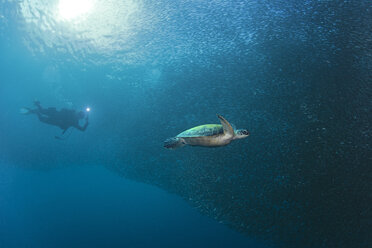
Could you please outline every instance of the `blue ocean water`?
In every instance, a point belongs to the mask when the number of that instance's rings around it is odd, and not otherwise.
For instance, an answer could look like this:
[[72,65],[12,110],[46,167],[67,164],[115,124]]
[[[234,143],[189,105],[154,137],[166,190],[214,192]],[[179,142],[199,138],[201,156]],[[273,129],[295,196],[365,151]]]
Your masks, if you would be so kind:
[[209,218],[203,216],[189,206],[180,198],[148,185],[126,180],[101,166],[78,166],[42,172],[17,168],[2,163],[1,172],[2,177],[0,189],[1,199],[1,222],[0,226],[1,234],[0,247],[174,247],[266,247],[241,235]]
[[[371,132],[370,124],[372,110],[371,71],[371,1],[284,0],[242,1],[218,0],[205,1],[189,0],[0,0],[0,247],[310,247],[370,247],[372,227]],[[219,148],[190,147],[168,150],[163,147],[164,140],[197,125],[219,123],[216,114],[221,114],[237,128],[249,129],[250,136]],[[84,133],[72,128],[63,135],[58,127],[41,123],[35,115],[20,114],[21,107],[33,108],[37,99],[43,107],[67,108],[79,111],[90,107],[89,125]]]

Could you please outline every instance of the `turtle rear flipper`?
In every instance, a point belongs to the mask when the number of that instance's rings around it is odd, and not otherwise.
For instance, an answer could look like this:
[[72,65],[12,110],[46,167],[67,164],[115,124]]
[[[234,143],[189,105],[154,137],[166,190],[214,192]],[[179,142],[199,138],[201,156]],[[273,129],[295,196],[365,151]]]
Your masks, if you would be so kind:
[[175,138],[169,138],[164,141],[164,147],[168,149],[175,149],[186,145],[185,141],[181,138],[173,137]]
[[222,116],[221,115],[217,115],[217,116],[220,120],[221,124],[222,124],[225,135],[228,135],[232,137],[234,136],[234,130],[230,123]]

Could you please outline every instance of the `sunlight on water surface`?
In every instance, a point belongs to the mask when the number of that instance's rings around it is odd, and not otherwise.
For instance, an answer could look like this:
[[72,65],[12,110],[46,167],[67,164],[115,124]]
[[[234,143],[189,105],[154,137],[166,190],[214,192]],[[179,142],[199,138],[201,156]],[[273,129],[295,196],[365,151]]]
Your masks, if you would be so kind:
[[72,55],[74,60],[79,61],[79,58],[85,58],[89,55],[102,55],[106,57],[112,56],[116,52],[132,48],[135,43],[135,37],[141,29],[141,23],[143,19],[141,15],[142,7],[141,1],[123,0],[125,1],[113,0],[82,0],[78,1],[64,0],[56,1],[34,0],[25,0],[19,4],[21,16],[24,20],[24,27],[27,32],[24,42],[34,54],[53,52],[57,54],[65,54]]
[[93,5],[92,1],[88,0],[81,0],[77,1],[69,0],[60,0],[59,5],[59,11],[60,17],[61,17],[66,20],[71,20],[83,15],[87,14],[92,10],[93,6]]

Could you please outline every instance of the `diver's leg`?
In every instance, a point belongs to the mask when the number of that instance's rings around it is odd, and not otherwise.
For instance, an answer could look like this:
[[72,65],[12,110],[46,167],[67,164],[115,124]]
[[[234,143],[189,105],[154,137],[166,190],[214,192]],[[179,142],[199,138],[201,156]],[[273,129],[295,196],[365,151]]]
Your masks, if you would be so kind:
[[36,113],[38,117],[39,120],[44,123],[49,124],[53,124],[50,122],[50,118],[47,117],[42,115],[40,112],[41,111],[37,111]]
[[50,117],[54,116],[57,111],[56,112],[56,108],[52,107],[47,108],[43,108],[40,103],[41,102],[36,101],[35,103],[34,101],[34,105],[37,107],[37,111],[43,115],[45,115],[49,117]]
[[47,110],[43,108],[42,107],[39,101],[35,101],[34,104],[37,108],[38,111],[42,114],[47,114]]

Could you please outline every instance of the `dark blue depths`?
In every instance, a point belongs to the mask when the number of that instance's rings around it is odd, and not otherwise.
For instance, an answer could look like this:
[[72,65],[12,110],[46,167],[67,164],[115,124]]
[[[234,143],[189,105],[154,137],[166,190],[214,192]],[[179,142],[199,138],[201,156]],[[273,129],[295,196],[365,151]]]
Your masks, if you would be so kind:
[[[25,1],[0,1],[0,60],[1,70],[0,93],[0,159],[2,166],[1,230],[0,239],[8,244],[15,240],[25,247],[28,242],[50,247],[66,233],[65,245],[70,246],[75,241],[90,241],[101,247],[108,245],[132,245],[136,247],[166,246],[175,247],[183,230],[195,231],[184,239],[191,242],[184,247],[262,247],[257,244],[197,214],[183,205],[178,197],[166,197],[157,189],[115,178],[114,174],[158,187],[181,197],[198,211],[254,239],[281,247],[367,247],[371,245],[372,219],[370,123],[371,117],[371,4],[367,1],[140,1],[107,1],[104,10],[107,14],[72,24],[67,21],[54,20],[53,4]],[[222,114],[239,128],[248,128],[252,136],[217,149],[186,147],[173,151],[162,148],[162,141],[190,127],[207,123],[219,123],[216,114]],[[82,108],[91,106],[90,125],[85,133],[73,131],[67,140],[60,141],[53,139],[61,130],[39,123],[34,117],[18,115],[19,107],[31,105],[36,97],[46,106]],[[177,215],[180,223],[158,235],[158,244],[132,243],[133,237],[142,238],[157,230],[160,212],[168,208],[159,201],[152,217],[148,202],[141,198],[133,208],[118,210],[133,194],[137,200],[140,195],[165,197],[171,206],[179,204],[185,212]],[[144,218],[127,220],[134,225],[132,231],[119,226],[137,206],[145,209]],[[21,180],[35,182],[28,186],[10,187],[15,180],[7,180],[7,175],[20,175]],[[99,241],[89,235],[89,225],[94,236],[107,237]],[[93,217],[108,228],[92,224]],[[19,233],[11,234],[12,230],[29,235],[22,239]],[[78,195],[88,194],[86,201]],[[58,184],[47,177],[62,181]],[[103,166],[113,172],[94,166]],[[43,187],[51,184],[49,191]],[[202,231],[199,226],[209,226]],[[134,187],[131,193],[126,187]]]

